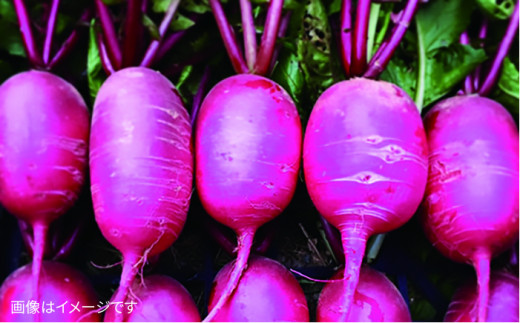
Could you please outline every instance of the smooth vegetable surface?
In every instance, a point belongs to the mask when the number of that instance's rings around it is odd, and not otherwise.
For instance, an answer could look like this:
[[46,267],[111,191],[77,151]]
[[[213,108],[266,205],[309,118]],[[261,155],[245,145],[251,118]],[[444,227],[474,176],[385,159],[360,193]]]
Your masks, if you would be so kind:
[[[510,273],[503,271],[497,271],[491,273],[490,284],[490,295],[488,304],[486,321],[491,322],[519,322],[519,281],[517,277]],[[477,318],[478,286],[474,283],[468,284],[460,288],[453,297],[445,317],[443,321],[450,322],[476,322]]]
[[[304,170],[307,187],[311,198],[320,213],[341,232],[346,262],[345,273],[345,301],[349,304],[354,296],[367,239],[374,234],[390,231],[402,225],[411,218],[421,201],[427,177],[427,148],[425,134],[420,116],[413,102],[403,90],[389,83],[358,78],[338,83],[324,92],[316,102],[310,117],[305,136],[303,152]],[[346,304],[344,316],[348,315],[350,305]]]
[[[126,302],[131,302],[135,303],[130,312],[127,306],[121,306],[117,311],[122,311],[126,322],[193,322],[200,321],[200,317],[196,306],[191,296],[185,288],[178,282],[169,276],[161,275],[153,275],[140,279],[136,279],[132,285],[131,292]],[[116,310],[115,306],[110,306],[107,310],[104,317],[105,322],[114,321]]]
[[147,258],[163,251],[175,241],[180,233],[185,222],[192,191],[192,172],[191,127],[187,113],[177,92],[172,84],[161,74],[146,68],[127,68],[112,74],[100,89],[94,107],[90,148],[91,189],[96,221],[106,239],[122,253],[124,261],[118,300],[123,299],[139,267],[145,263]]
[[83,185],[86,170],[89,127],[89,115],[85,102],[73,86],[59,77],[47,72],[29,71],[17,74],[4,82],[0,88],[0,203],[12,214],[29,224],[33,232],[33,297],[38,300],[38,279],[44,252],[47,231],[50,223],[66,212],[76,201]]
[[[0,289],[0,321],[14,322],[25,321],[62,321],[66,322],[85,321],[101,321],[95,310],[99,302],[94,289],[84,275],[75,269],[63,263],[44,261],[41,268],[40,289],[40,301],[35,301],[32,292],[32,270],[30,264],[22,267],[11,274],[3,283]],[[13,303],[22,301],[24,314],[13,312]],[[25,307],[27,303],[33,299],[40,314],[31,313],[29,306]],[[71,304],[77,305],[76,310]]]
[[227,289],[222,295],[222,301],[216,307],[216,312],[235,288],[246,265],[255,232],[262,225],[280,214],[289,203],[295,191],[300,160],[301,146],[301,123],[295,106],[289,95],[275,82],[260,76],[243,74],[230,77],[220,82],[212,89],[203,102],[197,119],[195,140],[196,160],[196,183],[201,202],[206,210],[213,218],[231,228],[237,233],[238,247],[237,261]]
[[[369,267],[362,267],[360,273],[359,282],[354,297],[352,308],[347,319],[348,322],[407,322],[411,321],[410,313],[406,304],[401,294],[390,280],[383,274]],[[317,311],[317,321],[322,322],[334,322],[339,321],[342,316],[341,306],[345,303],[344,287],[342,285],[345,281],[327,282],[320,295]],[[339,270],[331,279],[341,279],[343,276],[343,270]]]
[[[282,265],[271,259],[253,255],[249,260],[248,267],[244,272],[235,291],[229,300],[214,317],[215,321],[239,322],[244,321],[270,322],[275,321],[309,321],[309,316],[306,299],[300,286],[292,274]],[[227,287],[227,283],[235,267],[232,261],[222,268],[216,276],[210,296],[209,309],[215,306],[220,296]]]
[[443,101],[430,110],[424,119],[430,150],[430,166],[424,206],[423,224],[426,234],[435,247],[452,260],[469,263],[475,267],[479,283],[480,318],[484,320],[488,294],[489,267],[491,258],[512,246],[518,240],[519,178],[518,167],[519,161],[518,130],[510,114],[499,104],[489,99],[474,95],[451,98]]

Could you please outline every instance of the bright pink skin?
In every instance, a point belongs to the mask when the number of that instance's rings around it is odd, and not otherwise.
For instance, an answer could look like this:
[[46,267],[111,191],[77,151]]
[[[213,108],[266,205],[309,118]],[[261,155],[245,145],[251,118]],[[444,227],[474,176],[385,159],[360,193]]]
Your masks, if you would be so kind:
[[203,102],[197,119],[195,140],[196,160],[196,185],[202,203],[207,212],[218,221],[232,228],[238,235],[238,254],[234,272],[229,282],[228,289],[222,295],[222,299],[205,320],[210,320],[228,298],[235,288],[246,265],[254,234],[258,227],[278,216],[289,203],[295,191],[300,161],[302,133],[301,124],[297,110],[290,96],[276,83],[262,76],[245,74],[228,77],[219,83],[212,89]]
[[[368,267],[362,267],[360,272],[359,283],[357,287],[351,309],[346,321],[351,322],[411,322],[411,316],[405,301],[399,291],[389,279],[383,274],[375,270]],[[344,314],[341,308],[345,302],[344,288],[341,281],[327,283],[320,294],[317,310],[317,321],[322,322],[340,322]],[[343,270],[339,270],[331,279],[341,279],[343,276]]]
[[[490,283],[490,296],[488,306],[486,322],[519,322],[519,282],[518,277],[504,271],[492,272]],[[449,322],[477,322],[477,310],[478,288],[474,282],[472,285],[467,285],[459,289],[454,295],[447,312],[444,321]]]
[[43,257],[47,232],[50,223],[66,212],[76,201],[83,185],[86,170],[89,127],[89,113],[84,101],[76,89],[66,81],[48,72],[36,71],[28,71],[16,75],[4,82],[0,88],[0,203],[11,213],[31,226],[33,233],[34,248],[33,263],[33,298],[38,299],[39,295],[38,282],[40,269]]
[[[96,310],[99,302],[96,293],[88,280],[82,273],[71,267],[65,264],[56,262],[44,261],[41,268],[40,289],[40,312],[39,317],[41,321],[62,321],[66,322],[85,321],[91,321],[100,322],[100,315],[90,309],[82,308],[82,306],[94,306]],[[0,289],[0,321],[14,322],[27,321],[35,321],[37,316],[34,314],[28,314],[26,306],[24,314],[20,314],[12,313],[12,301],[23,301],[26,305],[28,301],[33,300],[31,289],[32,270],[30,264],[16,270],[3,283]],[[73,308],[71,304],[78,305],[79,301],[79,312],[75,310],[73,313],[69,313]],[[47,312],[52,307],[53,313]],[[42,305],[46,311],[41,311]],[[65,303],[64,307],[57,307]]]
[[490,258],[509,248],[517,241],[519,232],[519,198],[519,161],[518,130],[510,114],[499,104],[487,98],[472,95],[454,97],[441,102],[429,111],[424,120],[431,152],[429,159],[430,165],[429,176],[424,203],[423,226],[428,237],[435,247],[452,260],[474,264],[481,288],[481,319],[485,319]]
[[[201,320],[196,305],[188,291],[178,282],[170,277],[162,275],[153,275],[144,278],[144,286],[140,279],[136,279],[132,287],[132,292],[126,301],[136,303],[128,315],[128,305],[124,306],[120,309],[124,314],[124,322],[197,322]],[[104,320],[106,322],[114,321],[115,317],[115,306],[109,306],[105,313]]]
[[[309,321],[308,307],[304,293],[294,276],[282,265],[271,259],[258,256],[252,256],[238,286],[230,299],[218,313],[215,317],[215,321],[229,322],[252,321],[260,322],[287,321],[294,321],[305,322]],[[222,268],[215,278],[210,296],[209,309],[213,308],[228,282],[234,264],[232,261]]]
[[0,88],[0,202],[9,212],[31,224],[42,222],[48,224],[63,214],[74,204],[83,185],[86,168],[89,127],[89,114],[84,100],[72,85],[55,75],[40,71],[28,71],[16,75],[4,82]]
[[358,78],[335,84],[322,94],[313,108],[305,134],[303,156],[305,178],[310,197],[321,214],[341,232],[346,261],[345,276],[349,282],[345,287],[346,314],[353,298],[367,240],[371,235],[394,230],[409,220],[419,205],[423,195],[427,177],[427,147],[425,134],[420,116],[414,103],[403,90],[387,82]]
[[133,67],[121,70],[111,75],[100,89],[95,102],[92,123],[92,134],[90,140],[90,161],[91,189],[96,220],[105,238],[123,254],[124,261],[120,289],[122,299],[134,278],[138,268],[146,259],[167,249],[178,238],[186,219],[192,188],[193,159],[191,145],[191,127],[187,113],[175,88],[166,78],[159,73],[146,68]]

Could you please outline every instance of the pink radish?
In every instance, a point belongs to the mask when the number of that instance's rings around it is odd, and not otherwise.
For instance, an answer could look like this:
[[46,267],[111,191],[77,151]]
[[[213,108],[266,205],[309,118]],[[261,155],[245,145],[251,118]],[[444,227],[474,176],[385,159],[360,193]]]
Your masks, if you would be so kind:
[[[232,322],[258,321],[271,322],[275,321],[296,322],[304,322],[309,321],[309,316],[306,299],[298,282],[286,268],[274,260],[258,256],[252,256],[249,260],[248,267],[243,273],[240,283],[229,300],[214,317],[215,321]],[[225,291],[235,267],[234,263],[229,263],[220,270],[216,277],[211,293],[209,306],[210,310],[217,304],[218,300]]]
[[255,28],[249,0],[239,1],[243,20],[246,61],[241,55],[231,26],[227,21],[219,0],[209,0],[230,59],[237,73],[247,73],[230,77],[220,82],[212,89],[203,102],[196,122],[195,141],[196,163],[196,185],[203,206],[210,215],[236,232],[238,241],[237,258],[227,284],[204,321],[211,321],[223,307],[239,284],[240,278],[246,268],[255,232],[260,226],[278,216],[289,203],[295,191],[300,161],[302,131],[299,116],[293,101],[286,91],[273,81],[253,73],[266,74],[269,69],[281,18],[283,0],[274,0],[269,3],[264,33],[257,53]]
[[305,134],[303,156],[305,177],[310,197],[321,214],[340,231],[346,262],[344,273],[345,306],[341,309],[344,318],[348,317],[357,284],[367,240],[371,235],[394,230],[410,219],[419,205],[423,195],[427,174],[427,148],[425,134],[419,113],[413,102],[403,90],[389,83],[358,78],[338,83],[327,90],[321,95],[313,108]]
[[89,127],[89,113],[85,103],[76,89],[66,81],[48,72],[36,71],[28,71],[16,75],[4,82],[0,88],[0,202],[11,213],[31,226],[33,233],[34,250],[32,267],[33,271],[33,297],[38,300],[38,279],[44,251],[47,232],[50,223],[65,213],[76,201],[83,185],[86,170]]
[[450,98],[439,103],[429,111],[424,120],[430,149],[430,165],[428,182],[424,202],[424,215],[422,219],[427,236],[436,248],[453,260],[472,264],[476,269],[479,287],[479,321],[485,320],[489,294],[488,287],[490,262],[491,258],[512,246],[518,240],[519,181],[519,159],[518,130],[509,113],[499,104],[489,99],[474,95]]
[[[200,321],[200,317],[196,305],[188,291],[178,282],[172,278],[162,275],[152,275],[141,280],[137,279],[134,283],[132,289],[133,293],[128,298],[124,304],[116,309],[116,305],[109,306],[104,317],[104,322],[109,322],[114,321],[117,311],[121,311],[124,313],[126,322],[195,322]],[[128,305],[134,303],[131,308]]]
[[185,222],[192,190],[192,169],[193,159],[191,147],[191,127],[188,115],[174,86],[161,74],[147,68],[131,67],[116,72],[107,79],[100,89],[95,102],[92,123],[92,134],[90,140],[90,154],[91,188],[96,220],[105,238],[123,254],[123,268],[120,287],[113,301],[124,301],[140,266],[144,264],[148,258],[165,250],[177,239]]
[[[383,274],[375,270],[368,267],[362,267],[360,273],[358,286],[355,292],[352,307],[348,317],[346,318],[348,322],[407,322],[411,321],[411,316],[405,301],[400,293],[391,281]],[[345,282],[340,280],[327,283],[320,294],[317,311],[317,321],[322,322],[337,322],[344,316],[341,308],[345,302],[344,287],[341,285]],[[334,275],[332,279],[341,279],[344,271],[340,270]]]
[[196,158],[196,184],[201,201],[208,213],[218,221],[232,228],[238,235],[238,256],[227,288],[222,294],[222,300],[215,307],[215,313],[220,308],[236,287],[243,271],[246,267],[255,232],[260,226],[276,217],[289,203],[295,190],[300,160],[301,142],[301,124],[295,105],[287,93],[274,82],[260,76],[243,74],[231,77],[222,81],[213,88],[204,100],[197,120],[195,140]]
[[[0,321],[13,322],[18,321],[72,322],[81,321],[100,322],[100,317],[96,310],[99,302],[95,292],[89,281],[82,273],[67,265],[56,262],[44,261],[41,266],[40,289],[40,297],[38,301],[34,299],[31,288],[32,271],[31,266],[27,265],[16,270],[5,280],[0,288]],[[35,314],[30,311],[31,306],[26,305],[34,300],[34,306],[38,306],[39,314]],[[13,304],[22,303],[23,314],[13,309]]]
[[[486,322],[519,322],[519,281],[517,277],[505,271],[498,271],[492,272],[490,280],[490,293],[489,302],[487,306],[487,313]],[[459,289],[454,295],[444,319],[447,322],[476,322],[478,314],[477,304],[478,300],[478,288],[474,282],[472,285],[466,285]]]

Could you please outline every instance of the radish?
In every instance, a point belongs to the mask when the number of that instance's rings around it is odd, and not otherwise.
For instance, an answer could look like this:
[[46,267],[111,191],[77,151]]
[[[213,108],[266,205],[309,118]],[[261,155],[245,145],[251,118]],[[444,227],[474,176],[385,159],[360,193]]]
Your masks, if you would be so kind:
[[96,221],[106,239],[123,254],[123,269],[120,286],[114,301],[124,301],[129,288],[140,266],[144,264],[148,258],[165,250],[178,238],[186,219],[192,188],[192,172],[191,127],[188,114],[173,85],[159,73],[143,67],[131,67],[116,72],[109,77],[99,90],[94,106],[90,144],[91,189]]
[[455,261],[472,264],[476,270],[479,289],[478,306],[478,321],[485,321],[488,306],[490,261],[495,256],[509,248],[518,240],[519,230],[519,166],[519,135],[517,126],[505,108],[498,103],[484,97],[492,88],[502,61],[508,51],[517,29],[519,16],[517,3],[504,37],[500,45],[489,72],[484,82],[480,82],[478,74],[469,83],[483,85],[475,90],[480,94],[471,94],[472,88],[466,86],[466,94],[444,100],[432,108],[427,114],[424,121],[430,149],[428,182],[423,206],[424,210],[422,221],[427,236],[432,243],[441,253]]
[[[256,37],[254,33],[254,25],[244,29],[247,58],[247,66],[240,54],[230,26],[218,0],[211,0],[211,5],[231,60],[237,73],[246,73],[233,76],[218,83],[209,93],[202,103],[195,125],[196,185],[203,206],[212,217],[236,232],[238,244],[237,258],[226,284],[205,320],[211,321],[223,307],[239,284],[240,278],[246,268],[255,232],[260,226],[278,216],[289,203],[295,191],[300,161],[302,131],[299,116],[293,101],[284,89],[274,82],[260,75],[246,74],[250,72],[265,74],[269,67],[280,20],[283,1],[275,0],[270,2],[266,20],[266,26],[260,47],[256,53]],[[249,1],[241,1],[242,17],[245,24],[253,24]]]
[[[125,303],[136,275],[150,257],[156,256],[168,248],[177,239],[185,223],[192,192],[193,170],[193,156],[191,142],[191,126],[189,116],[178,92],[172,83],[160,73],[147,67],[154,63],[156,54],[178,7],[179,1],[171,1],[166,14],[159,28],[159,39],[152,41],[139,67],[120,67],[135,64],[138,47],[136,40],[139,30],[142,14],[140,1],[129,1],[125,26],[124,51],[121,51],[108,8],[101,0],[95,1],[103,33],[99,40],[100,57],[109,76],[98,91],[94,106],[90,144],[90,168],[91,190],[96,222],[105,238],[121,253],[123,258],[120,285],[112,301]],[[117,321],[123,320],[123,313],[116,312],[113,317]]]
[[[62,321],[66,322],[85,321],[91,321],[100,322],[100,317],[96,310],[99,302],[95,292],[87,278],[80,272],[68,265],[56,262],[44,261],[41,266],[40,289],[40,296],[39,301],[35,300],[31,290],[32,282],[32,269],[30,265],[19,268],[5,280],[0,288],[0,321],[12,322],[17,321]],[[30,310],[31,306],[27,305],[32,301],[40,314],[35,314]],[[22,310],[16,311],[12,304],[21,304]]]
[[[297,281],[285,267],[271,259],[259,256],[251,256],[247,268],[243,273],[239,284],[230,298],[214,317],[214,321],[231,322],[259,321],[270,322],[276,321],[297,322],[304,322],[309,321],[309,316],[306,299],[300,286]],[[216,276],[210,296],[209,309],[214,308],[221,296],[225,291],[233,273],[235,265],[231,262],[224,266]]]
[[[46,242],[47,232],[50,224],[65,213],[76,201],[83,185],[86,170],[89,127],[89,113],[85,103],[78,91],[69,83],[61,78],[46,71],[31,70],[14,75],[0,86],[0,203],[10,212],[32,229],[33,256],[32,269],[33,281],[32,290],[34,299],[39,300],[39,278]],[[54,0],[46,31],[43,55],[38,52],[31,30],[30,21],[24,2],[20,0],[15,0],[14,4],[27,57],[32,66],[39,69],[50,69],[61,61],[73,45],[78,33],[74,31],[53,58],[50,55],[59,2]]]
[[[399,291],[389,279],[383,274],[369,267],[362,267],[360,272],[359,283],[355,292],[352,308],[346,320],[350,322],[407,322],[411,321],[411,316],[405,301]],[[341,307],[345,301],[344,287],[342,285],[344,281],[339,281],[327,282],[320,295],[317,311],[317,321],[322,322],[338,322],[342,316],[342,312]],[[340,270],[333,276],[332,280],[341,279],[344,271]]]
[[[519,322],[519,281],[517,277],[505,271],[498,271],[491,274],[490,283],[490,293],[489,302],[487,306],[487,314],[486,321],[491,322]],[[450,322],[477,322],[478,287],[474,284],[468,284],[460,288],[454,295],[444,319],[444,321]]]
[[[161,275],[153,275],[140,280],[135,280],[132,288],[133,292],[126,301],[127,305],[124,304],[116,309],[117,305],[109,306],[104,317],[105,322],[114,321],[115,317],[116,311],[121,311],[124,313],[126,322],[148,322],[152,321],[163,322],[196,322],[201,320],[196,306],[188,291],[177,281],[167,276]],[[129,304],[134,303],[130,309]]]
[[[411,218],[421,201],[427,179],[427,149],[425,133],[418,110],[409,96],[400,88],[390,83],[362,78],[355,78],[335,84],[323,92],[313,107],[305,134],[303,152],[303,162],[306,185],[313,203],[324,218],[340,231],[346,263],[342,280],[344,289],[343,306],[339,307],[338,320],[345,320],[349,315],[354,297],[367,240],[370,236],[396,229]],[[351,1],[344,0],[341,13],[341,38],[343,65],[348,76],[361,75],[372,78],[377,77],[384,68],[402,37],[417,7],[417,1],[408,1],[388,42],[383,43],[367,66],[367,49],[366,38],[370,1],[358,1],[355,27],[351,28]]]

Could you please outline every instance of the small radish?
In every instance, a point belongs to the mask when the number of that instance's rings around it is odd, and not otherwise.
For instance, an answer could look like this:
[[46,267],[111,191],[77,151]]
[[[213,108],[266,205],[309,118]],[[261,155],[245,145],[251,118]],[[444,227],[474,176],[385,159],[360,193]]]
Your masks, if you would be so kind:
[[[71,322],[82,321],[99,322],[100,318],[97,312],[99,301],[95,291],[86,277],[80,272],[68,265],[56,262],[44,261],[41,266],[40,283],[40,297],[38,301],[34,299],[31,288],[32,284],[32,270],[30,265],[23,266],[14,272],[5,280],[0,288],[0,321],[10,322],[19,321]],[[14,304],[19,304],[23,307],[19,310],[15,310]],[[39,310],[37,314],[31,311],[35,309]],[[39,319],[35,319],[38,313]]]
[[33,236],[33,298],[38,299],[38,278],[43,257],[47,233],[50,223],[62,215],[75,203],[82,188],[86,171],[89,127],[89,113],[83,99],[73,86],[59,77],[47,72],[33,70],[17,74],[4,82],[0,88],[0,201],[7,210],[32,228]]
[[424,204],[423,225],[427,236],[434,246],[443,254],[453,260],[472,264],[476,268],[479,284],[479,320],[484,320],[488,294],[489,271],[491,258],[511,247],[518,239],[519,179],[519,139],[518,130],[510,114],[499,104],[489,99],[475,95],[468,95],[451,98],[439,103],[427,113],[424,120],[430,148],[430,169]]
[[[519,322],[519,281],[517,277],[505,271],[492,272],[490,279],[490,293],[489,302],[487,306],[487,313],[486,322]],[[478,314],[477,304],[478,300],[478,286],[474,283],[463,286],[457,291],[453,297],[444,319],[447,322],[476,322]]]
[[138,271],[148,258],[165,250],[176,240],[182,229],[186,219],[192,188],[192,169],[193,159],[191,147],[191,127],[188,114],[182,103],[181,99],[171,82],[158,72],[142,67],[130,67],[114,73],[107,79],[98,92],[94,106],[90,144],[90,161],[91,189],[96,221],[106,239],[123,254],[123,268],[120,286],[114,300],[123,302]]
[[[383,274],[369,267],[362,267],[360,273],[359,282],[354,297],[352,308],[347,319],[348,322],[407,322],[411,321],[411,316],[405,301],[399,291],[389,279]],[[341,321],[342,314],[341,307],[345,302],[344,288],[342,285],[344,281],[340,280],[327,283],[320,294],[317,311],[317,321],[322,322],[336,322]],[[332,279],[341,279],[344,271],[340,270],[334,275]]]
[[116,305],[108,307],[104,317],[104,322],[109,322],[114,321],[117,311],[122,311],[125,315],[125,322],[196,322],[200,321],[200,317],[196,305],[188,291],[178,282],[172,278],[162,275],[152,275],[141,280],[137,278],[132,287],[132,293],[125,302],[126,303],[116,309]]
[[[238,244],[237,258],[226,284],[205,320],[210,322],[227,302],[239,284],[240,278],[246,268],[255,232],[260,226],[278,216],[289,203],[295,191],[300,161],[302,131],[299,116],[294,103],[286,91],[274,82],[262,76],[250,74],[240,53],[219,1],[211,0],[211,5],[230,57],[237,73],[247,73],[233,76],[218,83],[209,93],[202,103],[195,125],[196,185],[202,204],[208,213],[219,222],[236,231]],[[266,73],[270,63],[282,10],[282,1],[275,0],[270,2],[266,20],[266,27],[258,53],[256,53],[256,38],[244,29],[246,51],[255,55],[248,56],[248,66],[253,67],[250,73]],[[247,5],[249,1],[241,1],[242,19],[251,18]]]
[[[309,316],[307,304],[304,293],[294,276],[282,265],[271,259],[253,255],[249,260],[248,267],[243,273],[240,283],[230,298],[214,317],[214,321],[231,322],[259,321],[270,322],[276,321],[295,322],[309,322]],[[213,308],[227,287],[228,282],[234,270],[234,265],[232,261],[222,268],[215,278],[210,296],[209,309]]]
[[417,8],[418,0],[409,0],[400,14],[389,39],[382,43],[367,65],[367,32],[370,13],[370,0],[357,1],[355,24],[351,18],[351,0],[343,0],[341,12],[341,55],[346,74],[351,79],[337,83],[323,92],[313,107],[304,137],[303,164],[306,184],[312,201],[322,216],[340,231],[345,259],[345,265],[342,286],[344,290],[343,305],[339,307],[338,320],[344,320],[349,317],[354,298],[367,241],[370,236],[391,231],[401,226],[411,218],[420,204],[426,184],[428,162],[426,137],[418,109],[406,92],[397,86],[386,82],[369,79],[377,77],[385,67],[404,34]]

